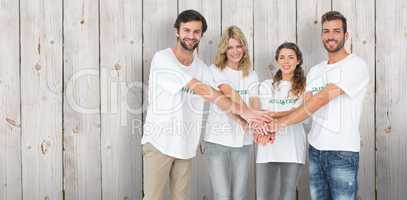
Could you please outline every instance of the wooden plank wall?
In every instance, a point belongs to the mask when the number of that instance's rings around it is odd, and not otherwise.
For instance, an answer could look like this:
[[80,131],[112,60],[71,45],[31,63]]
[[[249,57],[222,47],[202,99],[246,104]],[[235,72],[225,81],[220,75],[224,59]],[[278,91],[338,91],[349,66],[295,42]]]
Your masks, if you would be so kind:
[[19,67],[20,55],[20,39],[19,35],[20,31],[19,22],[19,1],[10,0],[4,1],[0,4],[0,30],[0,60],[1,64],[0,71],[0,199],[22,199],[22,184],[21,179],[22,175],[21,166],[21,115],[20,78],[20,71]]
[[[0,200],[28,199],[55,200],[142,199],[142,149],[140,143],[144,113],[148,101],[146,93],[151,59],[157,50],[174,46],[176,39],[173,24],[177,14],[186,9],[197,9],[207,18],[209,28],[200,44],[198,54],[208,65],[213,62],[221,32],[229,25],[238,25],[248,38],[250,55],[261,80],[269,78],[275,68],[274,55],[276,47],[284,41],[297,42],[304,54],[304,67],[307,73],[309,68],[325,59],[326,53],[320,41],[320,16],[328,10],[339,10],[348,18],[349,40],[345,46],[349,51],[364,58],[370,68],[370,84],[364,107],[361,125],[362,145],[359,175],[359,190],[358,199],[397,200],[406,198],[407,192],[404,188],[407,183],[407,156],[404,116],[407,111],[407,71],[405,67],[407,60],[407,2],[400,0],[218,0],[60,0],[1,0],[0,5],[0,124]],[[193,162],[193,175],[188,196],[191,200],[212,199],[206,163],[201,152]],[[298,188],[298,199],[309,199],[306,170]],[[255,199],[255,172],[253,163],[249,187],[251,199]]]
[[65,198],[69,200],[101,199],[101,191],[102,178],[101,173],[102,165],[101,161],[100,130],[100,81],[99,62],[100,58],[99,51],[99,33],[98,0],[92,0],[88,1],[64,1],[64,92],[63,112],[64,138],[64,184]]
[[142,195],[142,161],[140,141],[141,135],[137,129],[141,126],[142,84],[141,86],[142,74],[142,68],[140,67],[142,63],[142,31],[139,27],[142,23],[142,0],[124,0],[122,1],[110,0],[105,1],[100,1],[99,16],[100,14],[100,51],[101,81],[101,108],[102,113],[101,124],[102,188],[102,193],[103,199],[140,199]]
[[388,1],[382,0],[376,0],[376,11],[376,117],[376,163],[377,173],[376,175],[377,199],[406,199],[407,170],[407,159],[406,148],[407,138],[405,134],[407,126],[405,119],[407,111],[407,83],[406,85],[407,71],[406,65],[407,59],[407,1],[390,0]]
[[49,1],[34,0],[32,1],[20,1],[20,55],[21,111],[21,151],[22,157],[21,161],[22,175],[22,195],[23,199],[63,199],[63,186],[62,145],[62,89],[63,81],[62,77],[63,71],[63,49],[62,0]]

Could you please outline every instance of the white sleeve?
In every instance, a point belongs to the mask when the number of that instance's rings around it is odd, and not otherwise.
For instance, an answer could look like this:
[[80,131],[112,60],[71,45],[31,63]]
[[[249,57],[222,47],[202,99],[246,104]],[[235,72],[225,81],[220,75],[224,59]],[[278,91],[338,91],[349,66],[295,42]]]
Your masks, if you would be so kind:
[[293,108],[297,108],[301,106],[303,104],[304,98],[304,94],[303,94],[299,97],[298,98],[293,106]]
[[212,73],[214,86],[217,88],[221,85],[224,84],[228,84],[230,85],[229,81],[227,79],[221,72],[221,70],[214,65],[211,65],[210,68],[211,73]]
[[259,97],[261,97],[262,99],[262,97],[266,98],[270,97],[274,95],[273,92],[274,94],[273,87],[273,81],[269,79],[264,81],[259,84]]
[[254,71],[250,73],[250,80],[251,78],[250,83],[248,87],[248,90],[249,98],[254,97],[258,97],[259,95],[259,89],[260,83],[258,79],[257,73]]
[[194,78],[186,72],[181,69],[180,66],[175,65],[170,61],[166,60],[164,56],[161,56],[156,53],[153,58],[151,63],[150,74],[150,81],[149,79],[150,84],[154,84],[168,92],[172,93],[176,93],[180,91],[187,83]]
[[348,63],[350,64],[345,65],[341,68],[340,77],[339,81],[335,83],[334,84],[343,90],[345,94],[352,98],[354,97],[368,85],[369,79],[369,75],[366,63],[362,61],[357,60],[356,62],[352,62],[352,64]]
[[[304,98],[305,94],[304,92],[297,100],[293,106],[294,109],[299,108],[301,106],[303,106],[304,102]],[[307,117],[306,119],[301,122],[299,122],[299,124],[303,124],[310,125],[311,121],[311,117]]]
[[305,92],[312,92],[312,87],[313,83],[312,85],[314,79],[313,76],[313,68],[311,68],[307,75],[306,80],[306,85]]
[[203,73],[202,82],[216,89],[218,89],[216,85],[214,80],[214,76],[209,67],[205,65],[201,66],[203,67],[202,71]]

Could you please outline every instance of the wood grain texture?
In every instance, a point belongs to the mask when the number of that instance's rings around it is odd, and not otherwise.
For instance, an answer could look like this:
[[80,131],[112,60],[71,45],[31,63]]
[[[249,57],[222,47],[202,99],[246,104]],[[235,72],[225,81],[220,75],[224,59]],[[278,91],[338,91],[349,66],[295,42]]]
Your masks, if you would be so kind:
[[253,39],[254,35],[253,26],[253,4],[254,4],[253,0],[222,0],[222,16],[221,14],[222,19],[221,23],[222,31],[229,26],[234,25],[238,26],[242,31],[245,35],[248,43],[249,51],[251,58],[253,58]]
[[0,33],[0,104],[0,199],[22,199],[21,166],[21,137],[20,96],[20,65],[19,61],[20,53],[19,44],[20,38],[19,31],[19,2],[14,0],[7,0],[0,3],[0,29],[2,30]]
[[[144,38],[143,43],[143,78],[144,84],[148,84],[149,72],[152,56],[153,58],[154,53],[165,48],[174,47],[176,43],[176,30],[173,26],[177,15],[177,0],[150,0],[148,1],[143,1],[143,34]],[[147,98],[146,96],[142,98]],[[144,100],[143,102],[148,102]]]
[[101,123],[102,177],[102,189],[103,199],[142,199],[142,153],[140,141],[141,137],[142,89],[142,30],[140,26],[142,23],[142,0],[124,0],[118,1],[114,0],[103,0],[100,6],[100,38],[101,74],[101,102],[102,114]]
[[313,66],[321,62],[326,59],[326,52],[320,40],[321,26],[320,20],[322,15],[327,11],[331,10],[331,1],[321,0],[297,0],[297,42],[299,46],[303,53],[304,61],[303,66],[306,72]]
[[102,182],[101,175],[101,169],[102,167],[100,147],[101,140],[100,133],[100,78],[99,55],[99,0],[93,0],[87,1],[83,0],[76,1],[64,1],[64,153],[64,181],[65,199],[70,200],[85,200],[92,199],[97,200],[102,199],[101,186]]
[[376,47],[376,129],[376,144],[377,150],[376,154],[377,178],[376,182],[377,192],[377,199],[390,199],[398,200],[405,199],[407,195],[407,190],[404,188],[407,183],[407,158],[406,149],[407,138],[405,131],[407,127],[405,120],[405,116],[407,112],[407,86],[406,82],[407,74],[407,68],[405,67],[407,62],[407,2],[403,1],[391,0],[387,1],[381,0],[376,0],[376,36],[377,40]]
[[[272,77],[270,66],[275,67],[274,52],[278,45],[285,41],[297,42],[304,55],[304,66],[306,70],[326,59],[326,52],[320,40],[321,25],[320,16],[330,9],[341,11],[348,19],[348,27],[351,36],[345,48],[367,61],[370,72],[370,84],[364,104],[360,129],[362,135],[359,177],[359,199],[374,199],[377,191],[377,199],[405,199],[407,192],[404,187],[407,183],[407,156],[404,116],[407,111],[406,91],[407,33],[407,2],[398,0],[277,0],[271,1],[257,0],[100,0],[1,0],[0,5],[0,132],[0,199],[66,200],[142,199],[142,157],[140,141],[142,133],[142,116],[147,104],[147,86],[151,59],[155,52],[175,45],[176,37],[173,25],[178,13],[186,9],[197,9],[207,18],[208,29],[201,41],[198,54],[209,66],[213,61],[222,30],[231,25],[238,25],[246,35],[255,69],[261,80]],[[198,153],[193,162],[193,174],[188,199],[213,199],[208,177],[206,162],[202,154]],[[298,199],[309,199],[307,167],[299,185]],[[254,165],[255,159],[253,155],[250,183],[250,200],[255,199]]]
[[255,36],[254,41],[254,66],[260,80],[270,79],[273,75],[273,71],[277,70],[275,59],[275,51],[279,45],[285,42],[296,42],[296,1],[294,0],[282,1],[284,0],[278,0],[271,3],[265,0],[256,1],[254,3],[254,24],[254,32]]
[[218,43],[219,42],[222,30],[221,29],[221,0],[214,0],[210,1],[202,0],[179,0],[179,12],[189,9],[193,9],[201,13],[205,17],[208,26],[207,30],[204,34],[202,39],[201,39],[198,51],[199,58],[203,60],[208,66],[213,63],[217,51]]
[[62,151],[62,55],[62,0],[51,1],[32,0],[20,1],[21,25],[21,106],[22,118],[21,122],[22,128],[22,185],[23,199],[41,200],[45,199],[62,200],[63,196],[62,187],[63,182]]

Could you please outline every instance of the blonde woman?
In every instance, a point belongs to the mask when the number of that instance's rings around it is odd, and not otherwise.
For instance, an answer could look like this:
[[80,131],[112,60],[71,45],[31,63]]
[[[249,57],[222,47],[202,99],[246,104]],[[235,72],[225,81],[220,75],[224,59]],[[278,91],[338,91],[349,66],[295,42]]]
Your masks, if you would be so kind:
[[[205,145],[205,153],[208,163],[210,180],[214,195],[215,200],[231,199],[236,200],[245,200],[249,199],[247,192],[247,186],[250,162],[253,140],[252,136],[246,133],[247,125],[245,121],[237,115],[228,114],[220,109],[215,105],[211,104],[206,130],[204,137]],[[256,86],[258,81],[258,77],[252,69],[246,38],[240,29],[235,26],[230,26],[223,33],[218,49],[214,64],[210,66],[213,76],[215,86],[226,96],[246,107],[252,97],[257,96],[257,91]]]

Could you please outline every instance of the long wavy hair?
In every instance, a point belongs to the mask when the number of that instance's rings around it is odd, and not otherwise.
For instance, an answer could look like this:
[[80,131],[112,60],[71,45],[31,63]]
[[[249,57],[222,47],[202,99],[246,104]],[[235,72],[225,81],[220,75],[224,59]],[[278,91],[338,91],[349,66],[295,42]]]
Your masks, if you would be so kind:
[[221,40],[219,43],[214,63],[216,67],[220,68],[222,70],[226,67],[227,59],[226,52],[228,49],[228,44],[230,39],[232,38],[238,40],[242,45],[244,49],[244,53],[243,56],[240,61],[240,69],[241,69],[243,73],[243,77],[249,76],[248,75],[251,69],[251,64],[250,57],[248,51],[248,47],[246,38],[241,29],[236,26],[231,26],[227,28],[226,28],[222,35]]
[[[301,96],[305,89],[306,79],[303,68],[301,66],[303,62],[302,52],[301,52],[299,48],[295,43],[289,42],[285,42],[278,47],[275,54],[275,59],[277,63],[279,57],[281,49],[290,49],[294,51],[299,62],[296,67],[294,71],[294,74],[291,80],[292,87],[289,93],[295,96]],[[282,72],[279,68],[278,70],[273,77],[273,87],[277,87],[282,79]]]

